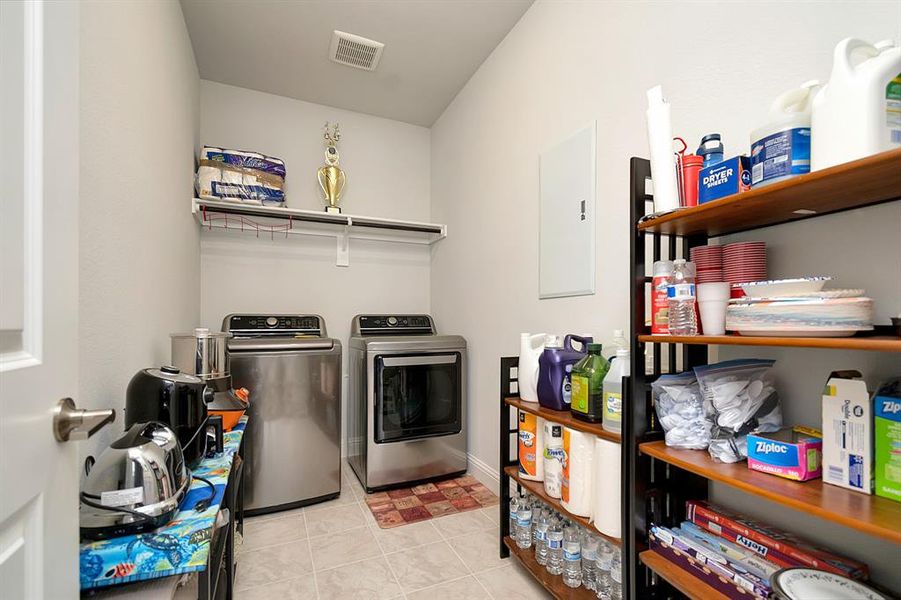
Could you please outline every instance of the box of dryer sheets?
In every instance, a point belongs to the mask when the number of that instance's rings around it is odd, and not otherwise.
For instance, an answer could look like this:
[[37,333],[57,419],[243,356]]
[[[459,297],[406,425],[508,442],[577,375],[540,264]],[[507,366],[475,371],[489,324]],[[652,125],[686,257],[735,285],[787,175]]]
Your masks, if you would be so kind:
[[875,417],[874,422],[875,436],[874,440],[875,450],[875,493],[880,496],[901,502],[901,377],[882,383],[875,396],[874,401]]
[[747,437],[748,458],[748,468],[798,481],[807,481],[821,476],[822,435],[818,430],[798,426],[791,428],[786,428],[770,433],[749,433]]
[[822,474],[824,482],[868,494],[872,494],[873,472],[873,413],[870,395],[860,373],[856,371],[836,371],[829,376],[822,398],[823,463]]
[[818,547],[780,530],[762,525],[745,517],[702,501],[687,501],[686,506],[686,518],[690,521],[712,533],[753,551],[781,567],[811,567],[856,579],[868,579],[868,568],[866,564],[835,554],[828,550]]
[[768,598],[771,591],[768,581],[753,574],[732,562],[722,555],[699,544],[678,528],[670,529],[652,524],[649,531],[649,545],[651,549],[694,575],[730,598]]
[[747,191],[751,188],[750,158],[746,156],[736,156],[701,170],[699,176],[699,203],[706,203],[727,196]]

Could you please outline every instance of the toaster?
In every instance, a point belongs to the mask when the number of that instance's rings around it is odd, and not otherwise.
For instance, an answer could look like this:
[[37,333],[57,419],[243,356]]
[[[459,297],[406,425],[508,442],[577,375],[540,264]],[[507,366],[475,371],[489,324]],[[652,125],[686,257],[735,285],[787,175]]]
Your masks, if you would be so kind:
[[96,540],[138,533],[155,529],[171,521],[191,483],[191,474],[185,462],[181,447],[175,433],[170,428],[159,422],[135,423],[118,439],[102,452],[97,460],[88,459],[89,470],[80,495],[80,532],[82,540]]

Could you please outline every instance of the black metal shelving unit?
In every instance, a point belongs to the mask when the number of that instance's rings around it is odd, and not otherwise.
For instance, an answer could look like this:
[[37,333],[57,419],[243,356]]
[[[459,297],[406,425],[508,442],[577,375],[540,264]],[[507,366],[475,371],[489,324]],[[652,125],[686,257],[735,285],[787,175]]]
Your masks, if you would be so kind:
[[[658,425],[651,400],[651,383],[662,374],[679,372],[708,362],[708,347],[703,346],[640,342],[638,336],[650,333],[647,325],[653,262],[663,259],[688,258],[691,248],[708,243],[705,235],[685,237],[640,231],[637,226],[640,219],[653,211],[653,196],[647,193],[647,183],[650,179],[650,161],[633,157],[630,162],[630,200],[631,206],[630,231],[631,349],[631,355],[630,402],[624,402],[623,439],[626,512],[632,519],[624,529],[624,584],[627,598],[682,598],[681,593],[664,581],[639,561],[638,555],[647,548],[647,531],[649,523],[673,526],[684,518],[685,499],[707,499],[707,480],[639,453],[639,443],[663,439],[663,432]],[[648,368],[648,355],[653,366]]]

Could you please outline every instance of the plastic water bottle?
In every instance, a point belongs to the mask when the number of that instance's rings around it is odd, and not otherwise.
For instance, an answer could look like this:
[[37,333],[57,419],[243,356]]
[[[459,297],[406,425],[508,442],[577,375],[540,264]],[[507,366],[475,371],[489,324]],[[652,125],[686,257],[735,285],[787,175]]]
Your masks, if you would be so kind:
[[563,551],[564,568],[563,575],[563,581],[566,586],[573,588],[579,588],[582,582],[581,547],[580,532],[577,527],[571,525],[564,530]]
[[549,527],[547,535],[548,555],[546,568],[548,572],[553,575],[560,575],[563,571],[563,553],[562,549],[564,534],[560,521],[555,520]]
[[596,562],[596,588],[595,586],[596,597],[603,600],[609,600],[610,596],[610,570],[612,565],[613,553],[613,548],[609,543],[604,540],[599,540]]
[[669,330],[670,335],[685,336],[693,336],[698,334],[696,308],[695,268],[694,263],[687,262],[683,259],[675,259],[674,264],[673,281],[668,287],[668,307]]
[[536,562],[543,566],[547,564],[548,552],[547,540],[548,530],[550,523],[551,515],[547,509],[541,509],[535,525],[535,554]]
[[596,563],[598,547],[598,538],[587,531],[584,531],[582,537],[581,559],[582,563],[582,577],[584,587],[590,590],[595,590],[597,581]]
[[622,600],[622,581],[621,558],[621,553],[617,548],[613,554],[610,571],[610,600]]
[[518,507],[516,518],[516,533],[515,540],[519,548],[526,549],[530,548],[532,543],[532,531],[531,527],[532,515],[532,509],[531,502],[526,498],[521,498]]
[[512,539],[516,540],[516,520],[518,508],[519,500],[517,496],[513,496],[510,500],[509,507],[509,533]]

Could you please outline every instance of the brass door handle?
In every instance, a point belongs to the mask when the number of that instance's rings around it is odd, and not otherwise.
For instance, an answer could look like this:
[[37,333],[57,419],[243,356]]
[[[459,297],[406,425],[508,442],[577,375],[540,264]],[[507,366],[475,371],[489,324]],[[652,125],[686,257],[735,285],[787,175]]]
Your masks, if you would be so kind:
[[115,409],[91,410],[78,409],[71,398],[63,398],[59,402],[54,412],[53,425],[55,439],[60,442],[86,440],[107,424],[115,420]]

